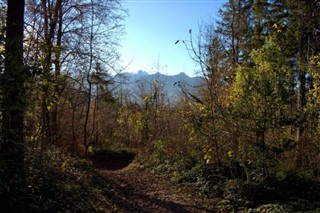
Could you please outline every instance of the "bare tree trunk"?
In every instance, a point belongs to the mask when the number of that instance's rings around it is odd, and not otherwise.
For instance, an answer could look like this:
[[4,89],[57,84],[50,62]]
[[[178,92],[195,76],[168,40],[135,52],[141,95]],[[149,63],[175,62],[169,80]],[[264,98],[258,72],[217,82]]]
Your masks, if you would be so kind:
[[[45,47],[44,51],[45,55],[44,66],[44,74],[43,78],[49,85],[49,80],[52,80],[51,70],[52,62],[54,62],[55,66],[55,77],[60,76],[60,58],[61,54],[59,49],[56,51],[55,60],[53,61],[52,57],[54,53],[53,43],[54,41],[57,25],[58,25],[57,45],[59,47],[61,46],[62,32],[62,0],[57,0],[55,5],[53,6],[50,1],[46,0],[42,0],[43,15],[44,23],[44,33]],[[50,103],[51,112],[48,107],[47,99],[51,99],[56,97],[51,97],[52,95],[49,87],[44,86],[42,105],[42,124],[43,128],[42,137],[42,148],[45,143],[53,144],[57,142],[57,136],[56,138],[58,124],[57,123],[57,107],[55,103]],[[54,93],[58,92],[57,85],[54,85]]]
[[89,145],[88,140],[88,127],[89,121],[90,109],[91,101],[92,85],[91,81],[89,79],[89,75],[88,73],[87,79],[88,85],[89,83],[88,94],[88,98],[87,102],[85,118],[84,129],[84,141],[85,153],[87,153]]
[[[10,196],[13,196],[18,193],[24,178],[24,139],[24,121],[26,104],[25,99],[25,89],[24,85],[27,76],[23,61],[23,36],[24,12],[25,0],[8,0],[6,36],[5,51],[5,69],[3,74],[1,87],[2,91],[1,97],[2,105],[2,124],[1,128],[2,132],[2,140],[0,143],[0,150],[1,162],[0,175],[2,182],[0,187],[2,193],[3,186],[7,186],[5,198],[10,200]],[[11,209],[5,209],[10,212],[17,211],[18,206],[10,206]]]
[[[45,50],[44,49],[45,57],[43,67],[43,77],[44,81],[48,80],[50,78],[51,56],[52,45],[50,36],[49,23],[49,15],[50,9],[51,11],[50,5],[47,4],[47,0],[43,0],[41,1],[43,10],[44,30]],[[41,149],[42,151],[44,147],[47,142],[48,142],[50,133],[50,116],[47,107],[48,91],[45,90],[47,89],[43,89],[42,102],[42,126],[41,145]]]
[[91,18],[90,39],[89,44],[90,52],[89,67],[87,73],[86,79],[88,84],[88,96],[86,113],[85,117],[84,130],[84,142],[85,152],[87,155],[88,147],[89,147],[87,135],[88,135],[88,125],[89,121],[90,109],[92,93],[91,71],[92,70],[93,62],[93,48],[94,30],[94,18],[93,13],[94,15],[93,1],[91,1]]
[[[59,78],[61,74],[61,55],[62,35],[63,37],[62,29],[63,19],[62,21],[63,16],[62,11],[62,0],[57,0],[55,10],[55,21],[54,25],[58,25],[56,46],[54,63],[55,67],[55,75],[54,77],[56,81],[54,87],[54,92],[57,97],[60,97],[61,93],[62,93]],[[60,134],[58,118],[58,104],[54,104],[52,108],[52,124],[50,132],[51,132],[51,139],[52,143],[57,144],[59,140]]]

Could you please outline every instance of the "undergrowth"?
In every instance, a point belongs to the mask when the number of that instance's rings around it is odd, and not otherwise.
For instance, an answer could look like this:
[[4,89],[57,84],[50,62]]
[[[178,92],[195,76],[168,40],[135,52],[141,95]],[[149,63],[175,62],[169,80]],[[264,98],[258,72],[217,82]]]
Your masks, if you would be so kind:
[[93,180],[98,175],[93,169],[91,163],[85,160],[77,159],[63,153],[57,149],[50,149],[50,151],[41,152],[37,150],[27,150],[26,161],[25,159],[26,173],[25,187],[22,189],[20,194],[16,194],[5,201],[0,201],[1,208],[5,208],[12,212],[31,212],[35,213],[40,212],[80,212],[104,212],[111,207],[102,194],[101,190],[101,186],[97,185]]
[[151,171],[166,177],[179,184],[185,184],[192,187],[197,194],[201,194],[209,199],[211,203],[206,205],[215,212],[248,212],[252,213],[267,212],[271,213],[302,212],[320,212],[320,183],[299,175],[293,172],[287,173],[284,178],[274,177],[267,178],[259,182],[248,182],[242,179],[234,179],[217,171],[211,166],[204,163],[192,161],[175,159],[171,161],[170,160],[158,161],[151,160],[147,161],[147,168]]

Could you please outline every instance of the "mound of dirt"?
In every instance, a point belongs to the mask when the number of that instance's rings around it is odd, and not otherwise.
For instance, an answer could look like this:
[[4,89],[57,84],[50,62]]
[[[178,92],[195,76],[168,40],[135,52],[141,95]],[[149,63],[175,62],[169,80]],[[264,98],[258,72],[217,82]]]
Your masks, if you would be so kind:
[[132,162],[135,157],[135,154],[131,152],[123,151],[118,152],[108,151],[103,151],[105,152],[101,152],[93,154],[90,158],[93,163],[94,167],[98,169],[114,171],[119,170],[126,167]]

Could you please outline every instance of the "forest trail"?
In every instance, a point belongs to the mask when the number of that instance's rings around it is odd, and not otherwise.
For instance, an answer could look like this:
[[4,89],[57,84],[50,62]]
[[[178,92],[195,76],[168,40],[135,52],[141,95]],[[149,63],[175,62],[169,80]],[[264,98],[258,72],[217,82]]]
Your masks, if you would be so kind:
[[112,205],[110,212],[114,212],[147,213],[147,212],[154,213],[201,213],[212,212],[205,208],[206,199],[202,199],[193,191],[186,187],[179,186],[172,183],[143,169],[138,165],[134,164],[118,170],[114,170],[112,165],[110,170],[106,167],[101,169],[101,164],[97,171],[108,185],[104,193],[105,197]]

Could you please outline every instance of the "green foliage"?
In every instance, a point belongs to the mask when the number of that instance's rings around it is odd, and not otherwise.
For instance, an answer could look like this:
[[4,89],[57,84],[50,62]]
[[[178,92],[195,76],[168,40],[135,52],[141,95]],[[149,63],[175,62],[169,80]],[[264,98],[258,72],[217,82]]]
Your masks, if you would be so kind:
[[248,212],[253,213],[267,212],[278,213],[286,213],[293,212],[293,211],[292,207],[286,205],[280,204],[264,204],[255,209],[249,209]]
[[198,189],[200,194],[204,194],[208,196],[209,197],[221,196],[223,193],[223,188],[221,187],[225,179],[225,177],[221,175],[218,171],[216,171],[211,168],[207,164],[203,164],[199,163],[194,165],[191,168],[186,170],[187,171],[182,171],[178,180],[179,183],[191,183]]
[[[314,56],[311,61],[310,73],[312,77],[312,89],[310,90],[309,101],[309,103],[308,101],[310,108],[311,106],[315,111],[320,104],[320,98],[319,100],[320,92],[320,72],[319,74],[320,66],[320,55],[316,55],[318,56]],[[314,108],[312,107],[316,107],[316,108]]]
[[[292,85],[293,76],[290,68],[286,63],[279,46],[271,39],[269,39],[266,44],[260,49],[252,51],[252,55],[254,66],[252,67],[240,67],[237,73],[234,85],[234,95],[237,100],[236,103],[235,112],[242,117],[249,118],[254,121],[257,126],[261,128],[265,119],[279,120],[282,111],[284,111],[287,105],[287,99],[289,99],[293,90]],[[267,121],[269,127],[272,121]]]
[[[243,131],[237,135],[244,135],[238,138],[237,142],[238,150],[234,150],[237,154],[242,165],[244,166],[244,161],[261,168],[263,173],[274,166],[276,153],[270,150],[276,150],[271,147],[280,147],[282,142],[293,138],[293,135],[284,134],[286,130],[285,120],[290,120],[293,116],[287,112],[291,109],[292,103],[291,101],[294,94],[293,79],[293,74],[283,55],[279,46],[271,37],[261,48],[252,51],[253,66],[249,67],[240,67],[237,73],[232,89],[231,99],[233,102],[233,119],[240,123],[235,123],[235,128]],[[228,153],[232,153],[231,149]]]
[[257,206],[256,210],[258,211],[264,208],[272,210],[273,208],[275,212],[277,212],[282,209],[285,212],[293,212],[304,211],[308,212],[311,211],[317,212],[319,205],[319,182],[314,182],[309,179],[301,177],[296,174],[291,172],[287,174],[286,178],[282,179],[270,179],[265,181],[257,184],[252,183],[244,185],[245,195],[250,202],[252,206]]

